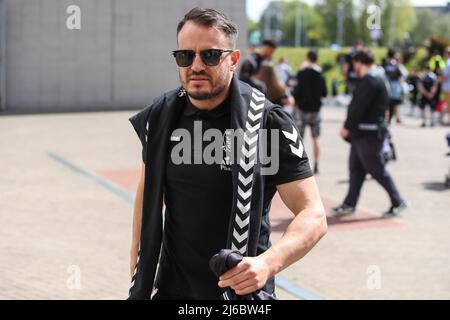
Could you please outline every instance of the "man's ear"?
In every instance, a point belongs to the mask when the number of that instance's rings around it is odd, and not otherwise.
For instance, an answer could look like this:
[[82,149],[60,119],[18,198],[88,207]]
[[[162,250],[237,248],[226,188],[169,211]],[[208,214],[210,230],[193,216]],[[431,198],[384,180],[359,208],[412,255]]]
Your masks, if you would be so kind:
[[235,71],[237,68],[239,63],[240,55],[240,50],[237,49],[231,53],[231,71]]

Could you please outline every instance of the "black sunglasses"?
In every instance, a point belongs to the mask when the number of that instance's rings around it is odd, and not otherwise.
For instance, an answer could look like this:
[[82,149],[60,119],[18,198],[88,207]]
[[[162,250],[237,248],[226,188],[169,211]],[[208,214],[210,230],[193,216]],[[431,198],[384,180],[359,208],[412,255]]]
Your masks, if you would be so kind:
[[[221,57],[224,52],[232,52],[235,50],[227,49],[208,49],[202,50],[199,54],[203,63],[208,66],[217,66],[220,62]],[[192,65],[195,58],[196,52],[192,50],[176,50],[172,52],[178,66],[181,67],[188,67]]]

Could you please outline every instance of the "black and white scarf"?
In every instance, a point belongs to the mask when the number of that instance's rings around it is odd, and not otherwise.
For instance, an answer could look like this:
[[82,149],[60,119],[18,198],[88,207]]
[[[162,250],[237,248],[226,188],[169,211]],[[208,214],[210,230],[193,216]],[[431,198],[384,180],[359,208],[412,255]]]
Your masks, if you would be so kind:
[[[234,77],[231,84],[230,102],[231,126],[234,131],[241,129],[243,133],[241,147],[235,153],[232,165],[232,176],[233,194],[232,212],[229,223],[227,248],[239,252],[244,256],[256,256],[263,209],[264,185],[264,178],[261,172],[261,163],[258,158],[259,136],[259,129],[265,128],[268,111],[274,106],[264,96],[261,92],[238,80]],[[176,122],[183,110],[186,100],[186,94],[183,88],[178,88],[157,98],[152,105],[140,112],[139,120],[137,116],[130,118],[131,123],[145,119],[146,124],[139,124],[147,129],[142,133],[146,142],[146,164],[140,245],[137,262],[129,293],[129,299],[150,299],[158,263],[162,242],[163,223],[162,216],[164,175],[170,136]]]

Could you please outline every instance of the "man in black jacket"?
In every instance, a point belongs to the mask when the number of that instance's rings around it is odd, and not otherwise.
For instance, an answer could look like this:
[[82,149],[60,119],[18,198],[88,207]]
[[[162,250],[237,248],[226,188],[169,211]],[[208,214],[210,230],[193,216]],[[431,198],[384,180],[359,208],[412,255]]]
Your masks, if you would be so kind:
[[391,202],[391,206],[386,215],[396,215],[408,205],[401,196],[391,177],[385,168],[382,152],[383,141],[387,132],[384,120],[384,116],[388,103],[388,96],[386,87],[384,82],[375,69],[373,54],[367,50],[360,50],[354,55],[353,60],[354,67],[360,79],[355,89],[352,100],[348,108],[347,118],[340,133],[341,137],[351,142],[351,149],[349,162],[350,178],[350,186],[346,197],[342,205],[334,209],[336,214],[350,214],[354,212],[366,174],[368,173],[388,192]]
[[321,99],[327,96],[327,92],[326,83],[321,69],[317,64],[318,57],[317,53],[313,51],[309,51],[307,54],[307,59],[303,65],[303,68],[297,73],[297,85],[293,93],[297,105],[299,109],[296,117],[298,126],[300,131],[300,135],[304,138],[304,134],[306,126],[310,126],[311,130],[311,134],[313,141],[314,169],[314,173],[318,174],[318,167],[320,152],[320,146],[319,142],[321,117],[320,116],[320,110],[322,103]]
[[[238,295],[246,295],[261,289],[270,294],[274,294],[274,275],[307,254],[326,231],[325,211],[300,138],[293,120],[282,108],[269,102],[261,92],[238,80],[234,75],[241,55],[236,48],[237,27],[229,18],[212,9],[194,8],[183,17],[177,28],[177,49],[173,53],[178,69],[181,86],[156,98],[152,104],[129,119],[142,143],[142,169],[134,207],[131,261],[132,283],[128,299],[149,299],[153,290],[153,299],[219,299],[224,290],[230,288]],[[270,229],[268,214],[272,198],[277,191],[287,206],[295,216],[281,239],[271,246],[269,241]],[[209,260],[222,249],[230,249],[238,252],[244,257],[237,265],[217,278],[210,269]],[[263,165],[264,155],[270,155],[273,160],[278,155],[273,172]],[[270,142],[266,144],[260,129],[265,129]],[[236,149],[235,137],[242,142]],[[269,152],[260,153],[266,146]],[[163,225],[163,202],[165,208]]]

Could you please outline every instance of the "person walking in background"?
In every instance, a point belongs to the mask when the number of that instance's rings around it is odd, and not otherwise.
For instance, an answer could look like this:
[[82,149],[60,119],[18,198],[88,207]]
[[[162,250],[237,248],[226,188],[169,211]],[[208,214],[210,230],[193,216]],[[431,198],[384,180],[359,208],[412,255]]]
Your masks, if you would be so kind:
[[275,68],[277,76],[284,85],[288,85],[288,82],[292,76],[292,70],[291,66],[287,63],[287,61],[285,57],[280,57],[279,62],[276,66]]
[[279,105],[284,106],[289,104],[289,94],[288,90],[286,86],[278,77],[275,68],[272,61],[267,60],[262,62],[259,72],[255,76],[255,80],[262,82],[266,88],[266,95],[269,100],[274,103]]
[[421,110],[422,123],[420,127],[426,127],[426,122],[427,118],[426,113],[426,107],[428,106],[430,110],[430,126],[435,126],[435,116],[436,108],[438,101],[438,94],[437,96],[438,88],[438,79],[435,73],[431,69],[429,65],[426,65],[424,74],[420,77],[419,82],[419,90],[421,93],[421,97],[419,106]]
[[243,60],[240,67],[238,79],[246,83],[264,93],[267,91],[266,84],[260,80],[256,79],[256,76],[259,72],[261,68],[263,61],[272,60],[275,51],[277,47],[276,43],[271,40],[265,40],[261,42],[261,46],[245,58]]
[[415,108],[418,104],[419,92],[418,85],[420,77],[419,78],[419,73],[417,68],[414,68],[411,74],[409,75],[408,76],[406,81],[407,81],[409,88],[409,97],[411,106],[410,111],[410,115],[413,117]]
[[435,50],[429,60],[428,63],[430,70],[437,74],[441,72],[441,71],[445,69],[446,60],[443,58],[438,50]]
[[[439,118],[442,123],[442,119],[443,111],[443,101],[440,100],[441,94],[442,92],[441,77],[446,65],[445,60],[441,55],[440,50],[435,50],[430,58],[428,62],[430,69],[436,76],[438,80],[437,81],[437,89],[435,94],[436,104],[434,111],[437,111],[439,114]],[[434,121],[434,115],[433,118]]]
[[309,51],[307,54],[307,59],[302,65],[305,67],[299,71],[297,75],[297,85],[294,90],[293,94],[296,104],[298,106],[297,119],[297,123],[302,137],[303,139],[305,130],[308,125],[311,129],[311,133],[313,141],[314,169],[316,175],[319,171],[320,145],[319,141],[321,125],[320,109],[322,105],[321,99],[327,96],[327,91],[326,82],[321,69],[317,64],[318,58],[318,54],[314,51]]
[[394,116],[396,123],[401,123],[401,120],[399,110],[399,105],[403,102],[404,94],[402,83],[403,80],[406,75],[402,71],[403,69],[396,56],[395,50],[389,48],[387,58],[384,63],[383,67],[385,70],[386,75],[389,82],[389,110],[386,117],[389,125]]
[[[445,52],[445,67],[442,73],[441,77],[442,89],[444,101],[446,103],[447,107],[447,111],[448,117],[447,124],[450,124],[450,47],[448,47]],[[443,117],[443,112],[442,115]],[[442,121],[443,123],[443,118]]]
[[[400,194],[392,178],[385,168],[385,160],[383,154],[383,145],[387,131],[384,117],[388,102],[388,96],[385,84],[375,68],[373,54],[368,50],[363,49],[357,52],[353,58],[354,67],[360,80],[355,88],[353,97],[349,106],[346,120],[340,134],[342,138],[351,143],[351,148],[349,160],[350,182],[348,193],[340,206],[332,210],[338,215],[342,215],[354,213],[367,172],[387,191],[391,201],[391,206],[385,214],[389,216],[395,215],[407,207],[407,203]],[[375,74],[372,74],[371,70],[375,70]]]
[[352,46],[349,51],[344,57],[344,63],[342,67],[343,74],[345,79],[346,86],[345,91],[346,94],[351,95],[353,94],[353,91],[357,81],[357,76],[355,71],[353,67],[352,59],[354,54],[363,47],[363,42],[359,39],[358,39],[353,42]]
[[338,94],[338,84],[339,84],[337,79],[335,75],[334,75],[332,79],[331,85],[332,89],[332,97],[336,97]]
[[[258,90],[263,89],[268,99],[274,103],[283,106],[293,105],[293,99],[288,88],[287,89],[286,81],[290,78],[281,79],[272,58],[274,51],[276,47],[274,42],[269,40],[265,40],[262,46],[259,50],[248,57],[242,64],[240,71],[241,78],[244,79],[248,78],[247,74],[252,74],[247,83]],[[285,70],[289,67],[285,61],[282,68]]]

